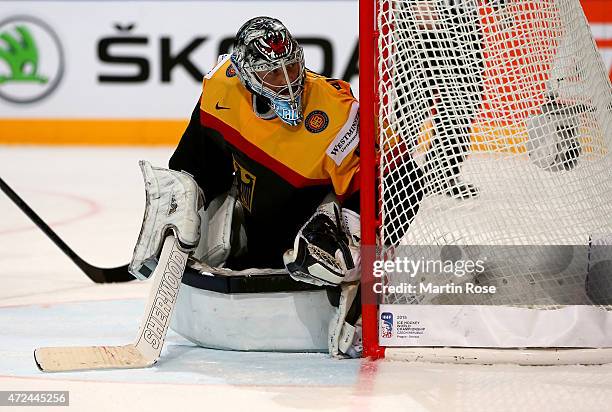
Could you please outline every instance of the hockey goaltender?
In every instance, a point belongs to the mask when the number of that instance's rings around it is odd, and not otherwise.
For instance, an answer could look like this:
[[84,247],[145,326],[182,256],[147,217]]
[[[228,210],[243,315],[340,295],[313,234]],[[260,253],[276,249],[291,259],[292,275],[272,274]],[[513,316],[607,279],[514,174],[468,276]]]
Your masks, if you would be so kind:
[[[327,342],[330,354],[337,357],[359,357],[361,353],[358,285],[360,271],[359,244],[358,141],[359,105],[346,82],[321,76],[306,69],[302,48],[279,20],[268,17],[256,17],[246,22],[238,31],[232,53],[220,56],[215,67],[204,77],[202,91],[187,128],[169,162],[169,169],[156,168],[142,162],[147,192],[147,208],[141,232],[130,267],[131,273],[139,278],[146,278],[155,266],[169,228],[181,250],[190,254],[190,267],[224,267],[227,272],[275,269],[299,281],[321,286],[330,286],[340,291],[340,299],[330,309]],[[177,316],[196,316],[189,310],[177,312]],[[178,319],[182,325],[199,319]],[[270,322],[264,327],[278,328]]]

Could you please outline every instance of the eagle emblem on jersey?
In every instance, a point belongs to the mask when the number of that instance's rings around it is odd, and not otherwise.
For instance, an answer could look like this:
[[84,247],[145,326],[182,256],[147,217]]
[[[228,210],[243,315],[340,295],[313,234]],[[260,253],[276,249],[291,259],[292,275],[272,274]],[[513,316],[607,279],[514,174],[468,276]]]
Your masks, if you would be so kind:
[[234,157],[233,162],[234,170],[236,174],[237,179],[238,199],[241,202],[242,206],[250,212],[252,212],[252,205],[253,201],[256,178],[256,176],[247,170],[238,163]]
[[312,133],[319,133],[327,128],[329,123],[329,119],[328,115],[324,112],[320,110],[314,110],[308,114],[306,118],[304,123],[307,130]]

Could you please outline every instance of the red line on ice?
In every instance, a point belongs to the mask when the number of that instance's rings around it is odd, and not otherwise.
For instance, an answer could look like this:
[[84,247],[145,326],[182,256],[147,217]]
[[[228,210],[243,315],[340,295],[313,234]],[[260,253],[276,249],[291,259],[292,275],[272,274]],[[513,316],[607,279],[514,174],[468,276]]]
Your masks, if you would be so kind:
[[[77,221],[85,219],[99,213],[101,209],[99,205],[94,201],[90,199],[76,195],[65,193],[51,192],[36,190],[35,192],[45,195],[69,199],[86,205],[88,207],[85,211],[78,215],[51,222],[45,222],[51,227],[61,226],[73,223]],[[36,225],[33,223],[29,225],[0,230],[0,235],[12,234],[37,229]],[[42,216],[35,210],[36,213],[45,221],[44,217]]]

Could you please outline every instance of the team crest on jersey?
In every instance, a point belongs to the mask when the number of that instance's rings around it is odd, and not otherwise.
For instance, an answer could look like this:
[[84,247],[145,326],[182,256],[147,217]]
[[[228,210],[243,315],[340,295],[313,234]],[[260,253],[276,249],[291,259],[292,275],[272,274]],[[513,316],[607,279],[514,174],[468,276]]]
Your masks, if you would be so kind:
[[250,212],[252,211],[252,205],[253,201],[256,178],[256,176],[247,170],[243,167],[234,159],[233,160],[234,171],[236,172],[238,188],[238,200],[241,202],[242,206]]
[[324,112],[320,110],[314,110],[308,114],[304,122],[305,123],[305,127],[309,132],[314,133],[319,133],[327,128],[329,123],[329,119],[328,115]]
[[230,78],[236,76],[236,71],[232,63],[227,67],[226,72],[226,77]]

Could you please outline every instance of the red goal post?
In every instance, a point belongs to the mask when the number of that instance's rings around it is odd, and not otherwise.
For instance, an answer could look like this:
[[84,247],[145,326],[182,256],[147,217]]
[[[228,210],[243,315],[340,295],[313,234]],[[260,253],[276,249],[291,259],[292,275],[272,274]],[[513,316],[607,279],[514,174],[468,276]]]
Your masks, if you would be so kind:
[[371,253],[372,249],[376,244],[376,231],[380,224],[376,208],[377,191],[376,183],[377,159],[375,149],[377,93],[376,88],[376,73],[375,69],[377,36],[375,26],[375,0],[359,0],[359,31],[360,35],[359,50],[359,87],[360,109],[360,154],[361,158],[360,175],[361,183],[360,199],[362,234],[362,313],[364,356],[378,358],[384,356],[384,349],[378,345],[378,302],[368,286],[373,282],[373,274],[372,270],[375,253]]

